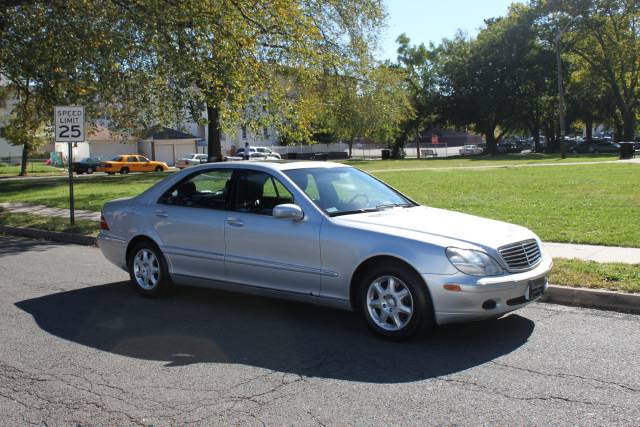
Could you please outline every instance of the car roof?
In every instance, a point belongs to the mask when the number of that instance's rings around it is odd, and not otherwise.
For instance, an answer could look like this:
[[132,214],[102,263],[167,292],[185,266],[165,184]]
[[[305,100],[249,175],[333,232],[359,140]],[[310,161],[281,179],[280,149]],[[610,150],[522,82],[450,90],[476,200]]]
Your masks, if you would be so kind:
[[263,161],[239,161],[227,162],[209,163],[197,166],[190,169],[193,170],[199,168],[205,169],[212,166],[224,168],[242,169],[248,167],[252,169],[275,170],[283,171],[288,170],[312,168],[328,168],[351,167],[351,166],[339,163],[320,161],[279,160],[267,160]]

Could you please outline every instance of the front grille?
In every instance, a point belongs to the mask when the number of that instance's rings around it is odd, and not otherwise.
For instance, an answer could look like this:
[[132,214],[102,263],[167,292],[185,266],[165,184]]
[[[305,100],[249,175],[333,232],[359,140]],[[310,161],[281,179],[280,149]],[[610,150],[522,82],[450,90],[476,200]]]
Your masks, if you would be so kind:
[[513,271],[524,271],[532,268],[540,262],[541,258],[541,252],[536,240],[533,239],[511,244],[499,248],[498,251],[509,269]]

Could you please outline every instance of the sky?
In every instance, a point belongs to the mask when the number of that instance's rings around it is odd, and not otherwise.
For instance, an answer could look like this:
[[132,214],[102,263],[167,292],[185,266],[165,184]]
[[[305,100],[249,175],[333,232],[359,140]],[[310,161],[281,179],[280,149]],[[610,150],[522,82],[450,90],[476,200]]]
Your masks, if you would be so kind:
[[505,15],[509,5],[516,0],[384,0],[388,11],[388,27],[384,30],[381,45],[382,51],[379,55],[379,59],[388,59],[395,60],[397,45],[394,40],[402,33],[406,33],[414,44],[424,43],[426,46],[432,40],[436,45],[444,38],[451,38],[459,28],[473,37],[483,24],[485,19]]

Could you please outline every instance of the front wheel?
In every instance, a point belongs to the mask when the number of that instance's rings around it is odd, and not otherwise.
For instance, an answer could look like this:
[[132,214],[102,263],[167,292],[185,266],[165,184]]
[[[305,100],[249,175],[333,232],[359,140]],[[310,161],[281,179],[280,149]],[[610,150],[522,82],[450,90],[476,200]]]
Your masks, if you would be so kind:
[[426,332],[435,326],[432,303],[429,294],[422,278],[408,267],[400,263],[389,263],[385,265],[376,266],[364,274],[360,284],[358,305],[368,327],[377,335],[383,338],[398,341],[406,340]]
[[88,169],[87,167],[86,173],[89,174],[93,174],[94,171],[93,168],[89,167]]
[[159,248],[154,244],[148,241],[144,241],[137,244],[132,249],[128,262],[128,266],[131,282],[137,292],[146,297],[155,298],[167,293],[172,287],[165,258]]
[[163,170],[162,166],[158,166],[155,168],[155,172],[162,172]]

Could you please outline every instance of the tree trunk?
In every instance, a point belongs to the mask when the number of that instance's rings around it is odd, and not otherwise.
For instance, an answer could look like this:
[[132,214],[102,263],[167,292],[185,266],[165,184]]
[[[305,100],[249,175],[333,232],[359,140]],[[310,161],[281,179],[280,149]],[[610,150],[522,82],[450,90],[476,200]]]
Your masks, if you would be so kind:
[[223,161],[221,142],[220,121],[219,110],[217,106],[207,105],[208,129],[208,160],[218,162]]
[[531,135],[534,141],[534,152],[538,153],[542,152],[540,144],[540,127],[538,126],[533,126],[531,130]]
[[593,120],[594,122],[592,115],[585,120],[586,132],[586,140],[590,141],[591,139],[592,141],[593,133]]
[[497,140],[495,136],[495,127],[493,127],[489,129],[485,129],[484,136],[485,134],[487,152],[491,155],[495,155],[496,153]]
[[626,142],[634,141],[635,133],[635,111],[631,110],[632,109],[628,109],[623,112],[623,141],[628,141]]
[[353,138],[348,141],[348,155],[350,159],[352,156]]
[[23,146],[21,164],[21,168],[19,176],[27,176],[28,174],[28,169],[27,171],[28,163],[28,158],[29,148],[28,143],[24,142]]
[[416,145],[417,159],[421,159],[420,148],[420,134],[417,130],[416,133]]

